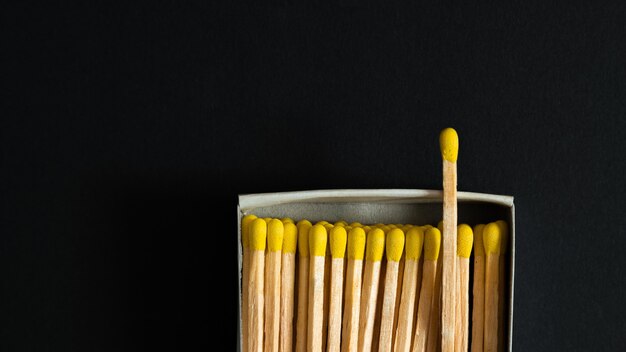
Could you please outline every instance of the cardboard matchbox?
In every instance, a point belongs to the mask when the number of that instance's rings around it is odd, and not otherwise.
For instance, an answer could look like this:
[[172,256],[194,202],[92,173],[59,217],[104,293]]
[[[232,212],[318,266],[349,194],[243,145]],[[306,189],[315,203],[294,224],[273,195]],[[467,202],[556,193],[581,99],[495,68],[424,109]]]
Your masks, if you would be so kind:
[[[237,211],[238,247],[239,299],[238,320],[239,341],[237,350],[241,351],[242,342],[241,333],[241,278],[242,258],[241,235],[241,218],[247,214],[253,214],[259,217],[283,218],[288,217],[294,220],[307,219],[313,223],[323,220],[331,222],[344,220],[350,223],[356,221],[365,224],[383,223],[387,224],[394,223],[423,225],[428,224],[435,226],[442,219],[442,190],[401,189],[343,189],[341,190],[319,190],[250,194],[239,195]],[[512,351],[514,277],[515,261],[515,216],[512,196],[498,195],[458,191],[457,195],[458,203],[458,223],[466,223],[472,226],[501,219],[509,223],[509,239],[506,253],[505,314],[508,318],[505,325],[505,350]]]

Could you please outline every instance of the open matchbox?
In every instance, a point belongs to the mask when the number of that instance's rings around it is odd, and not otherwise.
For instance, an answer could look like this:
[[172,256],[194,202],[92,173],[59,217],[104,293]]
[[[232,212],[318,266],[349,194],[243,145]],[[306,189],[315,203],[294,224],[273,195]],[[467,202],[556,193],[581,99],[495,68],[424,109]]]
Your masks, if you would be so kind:
[[[295,220],[307,219],[314,223],[323,220],[330,222],[344,220],[349,223],[356,221],[364,224],[385,223],[415,224],[419,225],[430,224],[434,226],[442,219],[442,190],[401,189],[343,189],[341,190],[319,190],[250,194],[239,195],[237,213],[238,243],[241,244],[241,218],[247,214],[253,214],[259,217],[290,218]],[[466,223],[472,226],[481,223],[486,223],[501,219],[509,223],[509,239],[505,262],[506,266],[505,297],[506,337],[505,345],[507,351],[512,351],[514,275],[515,263],[515,216],[512,196],[467,192],[458,192],[458,224]],[[241,305],[242,249],[240,244],[238,250],[239,295],[238,326],[239,336],[237,350],[242,350],[241,318]]]

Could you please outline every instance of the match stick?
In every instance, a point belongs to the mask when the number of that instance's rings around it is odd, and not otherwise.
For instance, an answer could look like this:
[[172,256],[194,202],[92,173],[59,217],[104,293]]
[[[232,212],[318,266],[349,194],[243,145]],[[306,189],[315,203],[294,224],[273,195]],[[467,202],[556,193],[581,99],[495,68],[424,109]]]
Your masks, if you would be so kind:
[[339,352],[341,349],[342,307],[343,287],[343,270],[347,239],[346,229],[341,226],[335,226],[329,233],[331,257],[332,255],[331,270],[330,297],[329,308],[327,343],[327,347],[326,351],[331,352]]
[[404,248],[405,237],[403,231],[395,227],[388,233],[385,245],[386,247],[387,264],[385,276],[383,300],[382,305],[381,319],[378,352],[392,352],[392,343],[394,316],[396,303],[398,274],[399,272],[399,264]]
[[307,220],[302,220],[297,223],[298,233],[298,295],[297,299],[298,303],[297,312],[296,339],[296,352],[306,352],[307,348],[308,302],[309,266],[309,231],[312,226],[311,222]]
[[471,227],[466,224],[459,224],[457,230],[457,297],[455,335],[455,352],[467,352],[468,348],[469,322],[469,284],[470,268],[469,259],[473,243],[473,232]]
[[348,241],[347,245],[348,251],[348,258],[346,272],[345,294],[344,295],[345,301],[343,318],[342,341],[341,352],[353,352],[358,351],[358,345],[359,327],[362,275],[363,262],[366,240],[366,235],[364,230],[358,227],[350,228],[348,235]]
[[[443,259],[441,253],[443,253],[443,248],[440,248],[440,254],[437,260],[437,266],[435,284],[433,291],[433,300],[430,317],[430,322],[426,347],[426,352],[436,352],[440,351],[441,343],[441,320],[442,286],[442,263]],[[443,221],[439,221],[437,228],[440,232],[442,237],[444,236],[443,229]],[[427,227],[432,225],[424,225]]]
[[436,279],[437,267],[437,258],[438,260],[441,241],[441,232],[436,228],[432,227],[427,229],[424,235],[424,256],[422,282],[418,306],[416,328],[413,344],[412,352],[422,352],[426,350],[426,344],[430,327],[431,313],[435,298],[433,294]]
[[[374,326],[372,332],[372,336],[371,349],[376,352],[379,345],[380,330],[381,326],[382,311],[384,292],[385,289],[383,280],[386,276],[387,260],[381,260],[379,274],[379,282],[377,296],[376,307],[374,317]],[[385,232],[385,239],[389,232],[393,229],[392,225],[386,225],[380,228]],[[383,251],[383,256],[385,255]]]
[[[332,258],[331,254],[330,245],[327,244],[325,254],[324,279],[324,289],[323,312],[322,335],[322,350],[326,351],[327,347],[326,346],[327,342],[328,328],[329,312],[330,298],[331,276],[331,272]],[[328,236],[334,225],[327,222],[324,226],[326,230]]]
[[498,317],[498,296],[499,264],[499,255],[501,243],[500,237],[501,237],[499,226],[494,222],[486,225],[483,231],[483,243],[486,256],[485,294],[485,307],[484,346],[484,351],[489,352],[496,352],[498,345],[498,325],[497,321]]
[[456,303],[455,291],[456,273],[456,256],[457,218],[457,160],[459,143],[457,134],[455,130],[451,128],[445,128],[440,135],[440,146],[443,162],[443,255],[442,278],[442,292],[441,347],[442,352],[454,352],[455,313]]
[[504,306],[506,301],[504,295],[506,285],[505,270],[506,254],[508,247],[508,225],[506,221],[502,220],[495,221],[500,228],[501,242],[499,261],[498,299],[498,351],[505,351],[505,317],[504,315],[505,311]]
[[284,227],[283,248],[282,257],[281,288],[280,305],[281,309],[280,314],[280,352],[291,352],[293,349],[293,332],[295,273],[295,255],[297,244],[298,231],[296,226],[291,222],[285,222]]
[[307,352],[323,352],[323,325],[324,281],[325,260],[327,241],[327,232],[325,227],[320,224],[316,224],[309,230],[309,255],[310,253],[309,292],[308,324],[307,333]]
[[424,241],[424,230],[418,226],[409,228],[406,234],[405,267],[404,268],[402,290],[399,307],[398,318],[394,347],[394,352],[410,352],[412,332],[413,332],[413,324],[415,312],[415,306],[419,292],[417,285],[420,280],[418,275],[419,271],[419,263]]
[[241,229],[243,253],[242,254],[242,304],[241,308],[242,326],[242,351],[248,352],[248,294],[250,255],[249,244],[249,224],[258,217],[252,214],[248,214],[242,218]]
[[249,342],[248,346],[250,352],[263,352],[264,304],[264,282],[265,254],[267,230],[267,223],[262,219],[257,218],[249,224],[250,268],[248,287],[248,332]]
[[274,219],[269,222],[267,232],[267,246],[265,276],[265,315],[264,319],[265,323],[265,352],[278,352],[279,348],[280,326],[281,267],[283,238],[284,238],[284,225],[279,219]]
[[483,352],[484,334],[484,323],[485,285],[485,252],[483,242],[483,232],[485,225],[483,224],[479,224],[474,227],[474,266],[473,289],[473,299],[471,352]]
[[364,269],[361,308],[359,324],[358,352],[367,352],[371,351],[376,310],[381,262],[384,250],[385,240],[385,232],[381,229],[377,228],[371,230],[367,236],[365,265]]

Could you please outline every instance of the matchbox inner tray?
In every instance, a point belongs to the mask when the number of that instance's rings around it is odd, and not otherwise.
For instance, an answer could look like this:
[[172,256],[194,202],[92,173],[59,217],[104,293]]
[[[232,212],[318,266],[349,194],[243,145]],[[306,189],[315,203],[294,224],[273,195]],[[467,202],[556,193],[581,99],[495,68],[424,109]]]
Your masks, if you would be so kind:
[[[341,190],[317,190],[269,193],[247,194],[239,195],[237,213],[238,243],[241,243],[241,218],[247,214],[253,214],[259,217],[290,218],[295,221],[306,219],[314,223],[323,220],[330,222],[344,220],[349,223],[357,221],[364,224],[393,223],[422,225],[429,224],[435,226],[442,218],[442,190],[402,189],[343,189]],[[509,237],[508,246],[505,256],[506,282],[505,289],[505,316],[507,318],[505,347],[507,351],[512,351],[514,273],[515,265],[515,219],[513,197],[509,196],[458,191],[457,195],[458,203],[458,223],[466,223],[472,226],[481,223],[486,223],[501,219],[509,223]],[[242,248],[238,245],[239,291],[239,341],[238,350],[241,351],[241,284]]]

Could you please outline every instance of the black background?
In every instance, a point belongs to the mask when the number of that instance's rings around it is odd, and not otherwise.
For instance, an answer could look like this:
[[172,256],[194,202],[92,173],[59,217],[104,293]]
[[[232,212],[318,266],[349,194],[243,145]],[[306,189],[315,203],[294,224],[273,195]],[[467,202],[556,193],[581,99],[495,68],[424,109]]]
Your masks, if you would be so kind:
[[626,50],[625,3],[582,4],[518,1],[506,5],[466,2],[461,4],[298,0],[254,3],[163,2],[134,5],[77,4],[10,7],[2,4],[2,86],[0,192],[1,351],[137,351],[165,347],[173,350],[234,349],[237,341],[236,203],[238,193],[344,188],[442,188],[438,132],[452,125],[460,135],[459,190],[515,196],[517,229],[514,334],[514,351],[558,351],[623,350],[626,346],[624,291],[625,205]]

